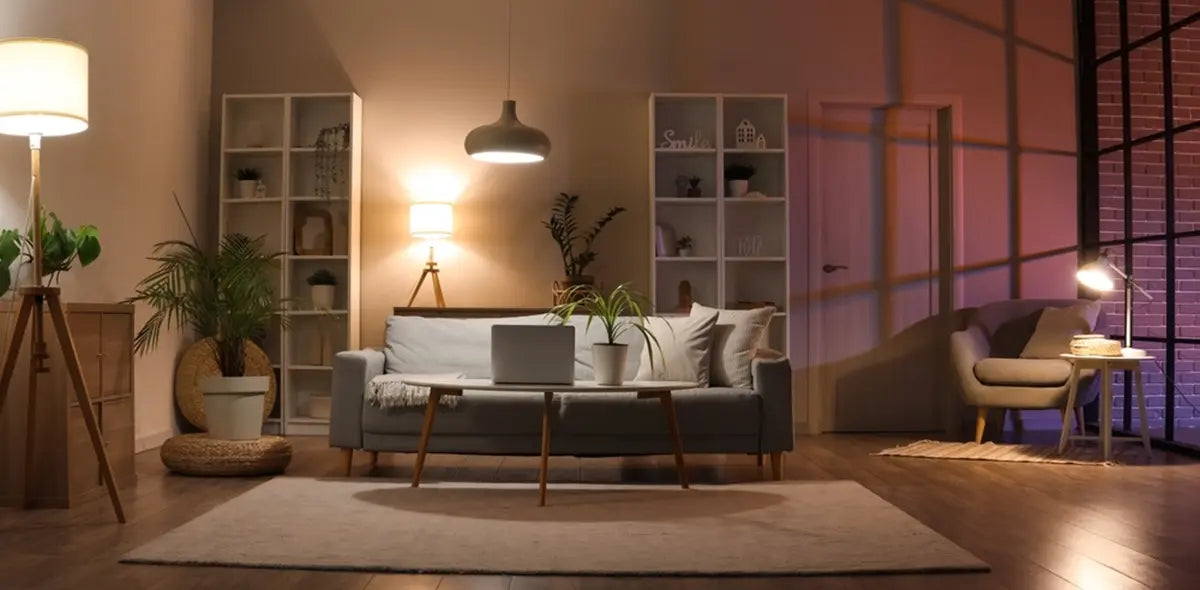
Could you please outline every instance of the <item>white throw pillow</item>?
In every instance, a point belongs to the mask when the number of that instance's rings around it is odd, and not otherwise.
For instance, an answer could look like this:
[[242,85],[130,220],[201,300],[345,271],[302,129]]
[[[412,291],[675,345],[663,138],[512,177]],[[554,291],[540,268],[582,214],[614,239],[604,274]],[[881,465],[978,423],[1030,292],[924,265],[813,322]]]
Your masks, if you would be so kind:
[[743,388],[753,387],[751,363],[755,355],[765,338],[770,321],[776,309],[772,306],[747,310],[717,310],[694,303],[691,312],[692,317],[714,313],[718,314],[713,333],[710,373],[710,385]]
[[[697,383],[699,387],[709,387],[709,365],[713,331],[718,315],[715,310],[710,313],[689,316],[647,317],[646,327],[657,339],[659,347],[649,344],[643,348],[637,380],[665,380]],[[652,364],[648,353],[654,347],[655,357]]]
[[1031,359],[1057,359],[1062,354],[1070,353],[1070,343],[1073,336],[1092,332],[1096,324],[1100,310],[1100,301],[1094,301],[1060,308],[1048,307],[1043,310],[1034,332],[1020,354],[1020,358]]

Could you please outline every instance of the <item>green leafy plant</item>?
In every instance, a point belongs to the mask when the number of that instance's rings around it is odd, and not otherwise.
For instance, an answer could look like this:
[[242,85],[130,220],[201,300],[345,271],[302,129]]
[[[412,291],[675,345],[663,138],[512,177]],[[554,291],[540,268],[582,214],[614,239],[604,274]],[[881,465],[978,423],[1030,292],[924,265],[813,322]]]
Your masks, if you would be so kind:
[[693,239],[688,235],[684,235],[676,241],[676,247],[679,249],[687,249],[692,247],[693,243]]
[[338,284],[337,277],[330,271],[326,269],[319,269],[311,274],[306,280],[307,284],[311,286],[324,285],[333,286]]
[[691,188],[695,189],[699,188],[700,182],[701,184],[702,178],[698,176],[690,176],[686,178]]
[[636,330],[645,341],[652,365],[656,348],[661,358],[661,347],[656,337],[646,326],[646,311],[651,307],[644,296],[630,288],[626,282],[617,286],[608,295],[587,285],[577,285],[568,289],[565,295],[565,302],[553,307],[549,312],[564,324],[576,313],[583,313],[588,315],[586,327],[590,328],[593,320],[599,320],[604,328],[606,344],[618,344],[617,340],[624,333],[630,330]]
[[[82,267],[88,266],[98,258],[101,252],[98,229],[93,225],[82,225],[74,229],[64,226],[55,213],[38,215],[42,236],[42,277],[49,277],[52,282],[58,281],[61,273],[69,271],[76,261]],[[32,228],[23,235],[16,229],[0,229],[0,297],[9,291],[12,285],[11,265],[24,254],[25,263],[33,260],[33,236]]]
[[262,177],[261,172],[257,169],[253,168],[239,168],[236,172],[236,178],[240,181],[259,181]]
[[564,267],[565,276],[569,278],[583,276],[585,269],[596,259],[596,254],[592,249],[592,244],[601,231],[621,213],[626,209],[622,207],[612,207],[585,232],[581,233],[575,214],[580,197],[561,192],[556,199],[549,218],[543,224],[550,232],[552,237],[559,246]]
[[146,353],[157,345],[163,327],[176,328],[190,327],[200,338],[210,338],[213,356],[224,377],[243,376],[245,342],[262,340],[274,314],[279,310],[271,275],[282,252],[264,253],[264,237],[251,238],[237,233],[223,236],[216,251],[208,251],[201,247],[184,214],[184,219],[192,238],[191,242],[174,240],[157,243],[150,258],[159,266],[138,284],[134,295],[124,302],[148,304],[154,311],[134,337],[134,349],[139,353]]
[[731,164],[726,167],[725,172],[726,180],[748,180],[753,177],[757,170],[753,165],[745,164]]

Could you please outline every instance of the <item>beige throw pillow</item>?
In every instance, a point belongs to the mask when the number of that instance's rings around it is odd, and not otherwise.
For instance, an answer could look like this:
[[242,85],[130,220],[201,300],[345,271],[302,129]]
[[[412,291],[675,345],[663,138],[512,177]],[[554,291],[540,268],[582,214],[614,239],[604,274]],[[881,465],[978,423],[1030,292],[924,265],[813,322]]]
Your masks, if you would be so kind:
[[1100,311],[1100,303],[1095,301],[1060,308],[1048,307],[1043,310],[1033,334],[1020,354],[1020,358],[1031,359],[1057,359],[1062,354],[1070,353],[1070,343],[1073,336],[1092,332],[1096,324]]
[[[646,327],[657,339],[659,347],[649,343],[643,348],[637,380],[665,380],[697,383],[699,387],[709,387],[709,366],[713,331],[718,315],[715,310],[710,313],[703,313],[689,316],[647,317]],[[655,356],[652,364],[649,356],[650,348],[654,348]]]
[[691,312],[693,316],[718,313],[713,333],[710,373],[710,385],[715,386],[749,388],[753,386],[751,364],[756,352],[764,341],[770,321],[775,311],[774,306],[748,310],[717,310],[694,303]]

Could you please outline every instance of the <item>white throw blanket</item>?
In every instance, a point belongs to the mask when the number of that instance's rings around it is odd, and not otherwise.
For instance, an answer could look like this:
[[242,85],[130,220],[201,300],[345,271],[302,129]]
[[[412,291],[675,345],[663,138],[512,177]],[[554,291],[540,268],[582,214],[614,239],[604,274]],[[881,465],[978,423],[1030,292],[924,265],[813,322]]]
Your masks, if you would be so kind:
[[[415,380],[435,378],[440,379],[462,378],[466,375],[459,373],[447,374],[383,374],[371,380],[365,399],[369,404],[386,412],[414,408],[424,408],[428,403],[430,387],[407,384],[404,380]],[[446,395],[439,398],[439,404],[452,409],[459,404],[460,395]]]

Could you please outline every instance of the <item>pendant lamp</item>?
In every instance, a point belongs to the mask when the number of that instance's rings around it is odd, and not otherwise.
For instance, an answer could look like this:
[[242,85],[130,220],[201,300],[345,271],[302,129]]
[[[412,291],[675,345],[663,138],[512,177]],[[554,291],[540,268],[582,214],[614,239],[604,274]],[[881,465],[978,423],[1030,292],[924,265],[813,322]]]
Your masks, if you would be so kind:
[[539,162],[545,159],[551,148],[551,143],[546,134],[539,129],[522,124],[517,117],[515,101],[511,99],[512,2],[508,1],[507,65],[506,98],[503,102],[500,118],[495,122],[474,128],[467,136],[463,144],[467,153],[476,160],[494,163],[510,164]]

